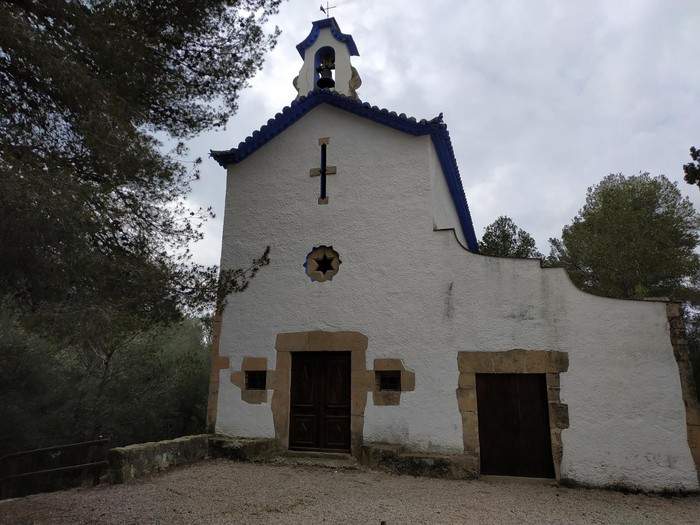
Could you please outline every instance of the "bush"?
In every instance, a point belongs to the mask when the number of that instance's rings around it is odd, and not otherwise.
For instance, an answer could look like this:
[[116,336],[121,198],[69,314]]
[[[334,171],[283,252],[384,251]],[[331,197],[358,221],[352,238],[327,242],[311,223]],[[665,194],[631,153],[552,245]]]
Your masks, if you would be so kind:
[[0,310],[0,400],[0,455],[8,452],[90,439],[102,434],[110,436],[114,446],[170,438],[205,431],[209,367],[209,346],[202,321],[192,319],[167,327],[161,327],[134,336],[116,351],[107,364],[98,353],[92,354],[76,347],[60,347],[50,341],[27,332],[7,307]]

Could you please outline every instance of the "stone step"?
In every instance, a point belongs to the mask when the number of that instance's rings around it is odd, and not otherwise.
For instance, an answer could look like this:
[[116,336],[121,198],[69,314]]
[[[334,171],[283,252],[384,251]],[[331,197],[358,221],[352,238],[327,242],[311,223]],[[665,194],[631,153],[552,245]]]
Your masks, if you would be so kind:
[[354,459],[353,456],[348,453],[332,452],[304,451],[288,450],[280,454],[283,456],[293,458],[310,458],[343,460]]
[[271,463],[280,465],[303,466],[326,468],[337,470],[358,470],[360,466],[357,460],[349,454],[334,453],[314,452],[286,451],[271,459]]

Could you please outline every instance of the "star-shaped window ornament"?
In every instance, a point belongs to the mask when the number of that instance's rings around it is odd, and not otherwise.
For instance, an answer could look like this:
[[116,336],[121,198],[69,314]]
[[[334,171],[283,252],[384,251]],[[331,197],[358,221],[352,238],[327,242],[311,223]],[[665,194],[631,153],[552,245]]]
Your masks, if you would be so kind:
[[307,256],[304,265],[307,274],[313,282],[321,282],[330,281],[338,272],[341,262],[338,253],[330,246],[321,245],[313,249]]
[[320,258],[315,259],[317,266],[318,271],[325,274],[327,272],[332,271],[332,264],[333,258],[330,258],[325,254]]

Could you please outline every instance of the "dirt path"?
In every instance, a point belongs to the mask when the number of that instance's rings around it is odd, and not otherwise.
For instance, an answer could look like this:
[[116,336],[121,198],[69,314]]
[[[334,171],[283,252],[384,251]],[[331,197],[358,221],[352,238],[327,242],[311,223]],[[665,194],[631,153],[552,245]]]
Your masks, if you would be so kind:
[[513,524],[528,523],[649,523],[700,524],[700,496],[674,498],[640,495],[628,495],[610,491],[562,488],[519,481],[455,481],[392,475],[370,471],[324,469],[317,467],[292,467],[231,462],[224,459],[200,463],[132,484],[100,487],[37,495],[0,503],[0,523],[113,524],[162,523],[167,525],[199,523],[209,524],[274,523],[360,523],[364,524],[445,523]]

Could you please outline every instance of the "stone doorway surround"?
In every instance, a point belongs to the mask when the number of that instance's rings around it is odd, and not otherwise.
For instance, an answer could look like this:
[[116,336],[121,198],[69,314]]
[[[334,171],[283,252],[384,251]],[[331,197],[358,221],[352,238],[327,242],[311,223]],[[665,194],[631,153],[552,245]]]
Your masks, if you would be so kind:
[[478,427],[478,416],[476,392],[476,373],[516,373],[545,374],[546,378],[550,433],[553,460],[556,480],[560,481],[560,471],[562,454],[561,431],[569,427],[568,406],[560,402],[560,373],[568,371],[568,354],[564,352],[554,351],[516,349],[507,351],[458,352],[459,382],[456,393],[463,426],[463,438],[465,455],[473,457],[478,469],[480,464],[480,451]]
[[292,352],[331,351],[349,351],[351,355],[351,409],[350,413],[351,453],[356,456],[361,448],[364,422],[364,412],[368,389],[371,390],[365,363],[368,338],[359,332],[334,332],[312,331],[308,332],[280,333],[276,336],[275,348],[277,353],[276,366],[271,379],[270,387],[273,391],[271,406],[275,431],[275,437],[280,447],[287,450],[289,446],[289,425]]
[[[351,454],[358,458],[362,455],[364,416],[368,393],[372,393],[372,401],[375,406],[391,406],[399,405],[404,394],[415,390],[415,373],[406,367],[401,359],[393,358],[374,358],[372,369],[368,369],[366,363],[366,355],[368,339],[363,333],[351,331],[306,331],[277,334],[275,346],[276,352],[276,369],[270,369],[268,359],[263,357],[244,356],[239,370],[232,370],[230,377],[232,383],[240,389],[242,401],[251,404],[265,404],[270,402],[268,391],[272,390],[271,407],[277,445],[284,450],[289,449],[289,431],[292,352],[332,352],[343,351],[351,353]],[[375,373],[388,370],[400,372],[400,391],[381,391]],[[262,390],[247,390],[244,374],[248,371],[266,371],[266,388]],[[218,380],[218,371],[224,363],[220,364],[215,373]],[[215,411],[211,417],[215,421]],[[213,358],[220,359],[216,353]]]
[[[269,377],[268,388],[273,390],[271,405],[276,439],[280,447],[287,450],[289,443],[289,423],[292,352],[347,351],[351,352],[351,455],[360,458],[363,442],[364,413],[369,392],[374,393],[373,400],[376,405],[399,405],[401,393],[415,390],[415,376],[413,372],[405,369],[400,359],[374,359],[374,370],[366,368],[366,352],[369,339],[362,333],[350,331],[308,331],[306,332],[281,333],[276,336],[275,348],[277,353],[276,369],[268,371]],[[385,370],[393,368],[401,370],[402,383],[400,392],[393,392],[387,396],[385,392],[379,392],[375,379],[375,370]]]

